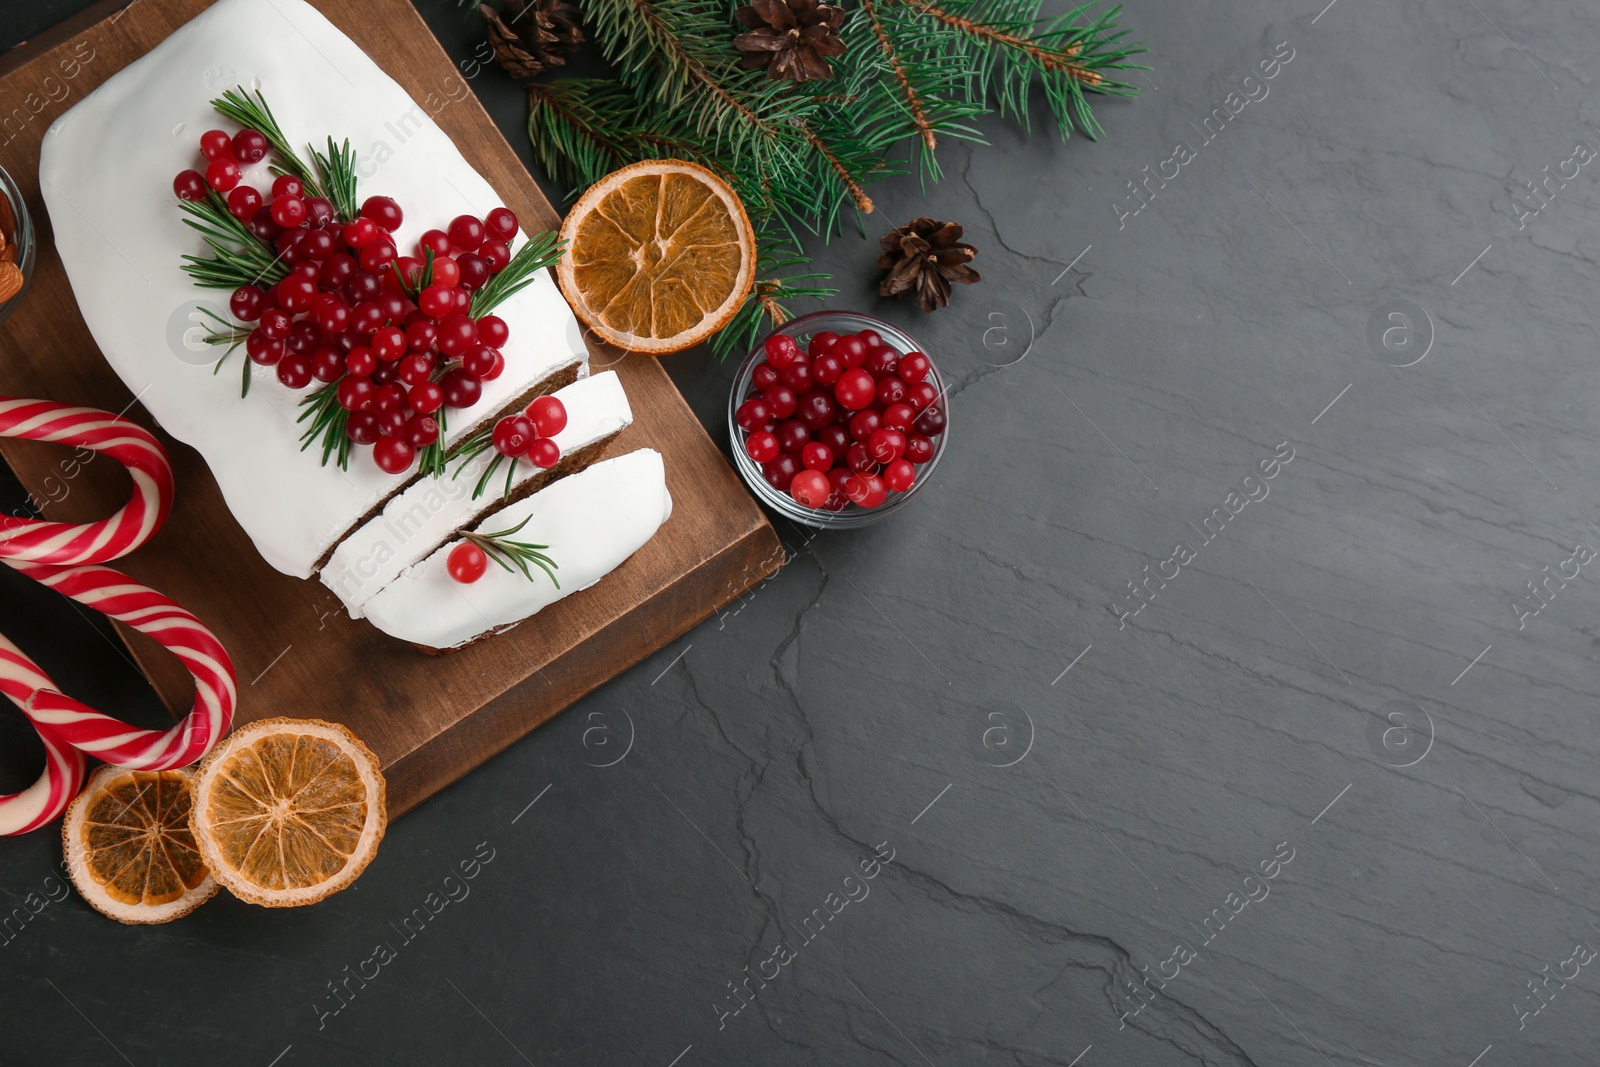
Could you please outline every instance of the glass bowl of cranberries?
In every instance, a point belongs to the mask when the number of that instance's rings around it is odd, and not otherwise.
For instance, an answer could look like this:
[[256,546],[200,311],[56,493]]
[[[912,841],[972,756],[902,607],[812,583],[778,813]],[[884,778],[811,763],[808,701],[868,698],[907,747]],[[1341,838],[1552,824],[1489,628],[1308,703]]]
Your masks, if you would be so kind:
[[21,192],[8,174],[0,168],[0,321],[4,321],[19,302],[33,271],[35,256],[35,243],[31,220]]
[[904,506],[930,478],[946,446],[948,435],[944,382],[921,346],[893,325],[856,312],[821,311],[796,318],[773,332],[747,356],[737,373],[729,404],[730,437],[736,466],[757,497],[769,507],[794,521],[821,528],[844,529],[871,525]]

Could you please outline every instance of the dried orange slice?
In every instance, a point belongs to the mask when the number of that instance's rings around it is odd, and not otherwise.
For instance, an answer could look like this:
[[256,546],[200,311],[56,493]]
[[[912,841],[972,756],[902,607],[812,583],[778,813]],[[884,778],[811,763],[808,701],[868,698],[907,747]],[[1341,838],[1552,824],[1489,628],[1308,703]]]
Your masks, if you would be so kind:
[[192,794],[189,770],[135,771],[104,765],[92,774],[83,790],[68,807],[63,826],[63,840],[69,876],[82,897],[101,913],[128,924],[164,923],[184,916],[216,893],[218,886],[202,862],[189,826]]
[[579,319],[605,341],[630,351],[658,355],[681,351],[705,340],[727,325],[753,288],[757,262],[755,234],[739,196],[720,178],[702,165],[676,160],[650,160],[623,167],[591,186],[569,212],[560,231],[568,250],[557,268],[558,283]]
[[376,756],[344,726],[319,720],[271,718],[244,725],[219,744],[197,769],[190,822],[201,856],[220,884],[244,901],[268,907],[297,906],[317,902],[351,884],[373,857],[386,829],[385,785]]

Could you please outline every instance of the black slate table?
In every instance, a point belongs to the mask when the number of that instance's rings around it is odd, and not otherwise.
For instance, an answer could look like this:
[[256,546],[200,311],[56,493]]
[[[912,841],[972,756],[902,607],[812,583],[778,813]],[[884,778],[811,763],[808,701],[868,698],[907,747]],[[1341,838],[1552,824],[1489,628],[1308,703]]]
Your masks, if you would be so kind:
[[[82,1064],[995,1065],[1317,1064],[1590,1065],[1600,1060],[1600,890],[1595,703],[1600,690],[1600,380],[1590,308],[1600,274],[1595,73],[1600,17],[1578,4],[1443,0],[1406,4],[1134,1],[1125,18],[1151,46],[1143,99],[1102,105],[1103,143],[984,126],[991,147],[946,146],[947,180],[922,194],[911,179],[875,187],[880,213],[817,252],[850,305],[905,323],[954,379],[952,451],[917,506],[865,532],[819,535],[780,525],[792,559],[772,581],[396,824],[358,887],[311,909],[269,913],[220,897],[179,924],[120,928],[62,890],[52,832],[0,842],[0,903],[27,913],[0,934],[0,1063]],[[81,696],[152,717],[160,712],[103,630],[0,569],[0,624]],[[965,222],[985,279],[929,318],[874,297],[876,235],[920,213]],[[698,413],[718,432],[732,368],[692,354],[670,364]],[[39,751],[16,715],[0,716],[0,790],[31,782]],[[0,2],[0,45],[12,44],[81,4]],[[419,0],[448,50],[466,59],[481,28],[444,0]],[[472,85],[522,149],[520,94],[494,70]]]

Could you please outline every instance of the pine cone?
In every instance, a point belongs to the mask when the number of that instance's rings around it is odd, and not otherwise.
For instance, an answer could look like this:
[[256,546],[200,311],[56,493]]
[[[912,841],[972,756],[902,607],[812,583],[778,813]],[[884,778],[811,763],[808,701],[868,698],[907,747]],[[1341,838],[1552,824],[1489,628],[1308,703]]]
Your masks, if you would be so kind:
[[881,238],[882,251],[877,261],[879,267],[889,271],[878,287],[881,296],[898,297],[913,295],[922,311],[930,312],[949,303],[952,283],[971,284],[980,281],[980,274],[968,265],[977,252],[974,246],[960,242],[964,227],[954,222],[940,222],[922,216]]
[[506,0],[504,13],[483,3],[478,6],[488,25],[488,38],[498,63],[513,77],[526,81],[550,68],[564,66],[567,53],[584,41],[575,7],[563,0]]
[[750,4],[735,11],[735,20],[749,30],[734,39],[734,46],[744,54],[743,65],[749,69],[765,67],[770,78],[800,83],[830,78],[834,72],[825,57],[842,56],[847,49],[838,33],[844,22],[844,10],[813,0],[753,0]]

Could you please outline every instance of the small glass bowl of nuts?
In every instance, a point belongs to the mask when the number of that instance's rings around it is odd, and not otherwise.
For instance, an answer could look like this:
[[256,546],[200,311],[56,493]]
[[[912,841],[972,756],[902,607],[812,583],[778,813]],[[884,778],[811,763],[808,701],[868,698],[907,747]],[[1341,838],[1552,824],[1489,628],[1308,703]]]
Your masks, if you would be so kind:
[[35,239],[30,217],[20,190],[8,173],[0,168],[0,322],[4,321],[20,300],[33,271],[35,256]]

